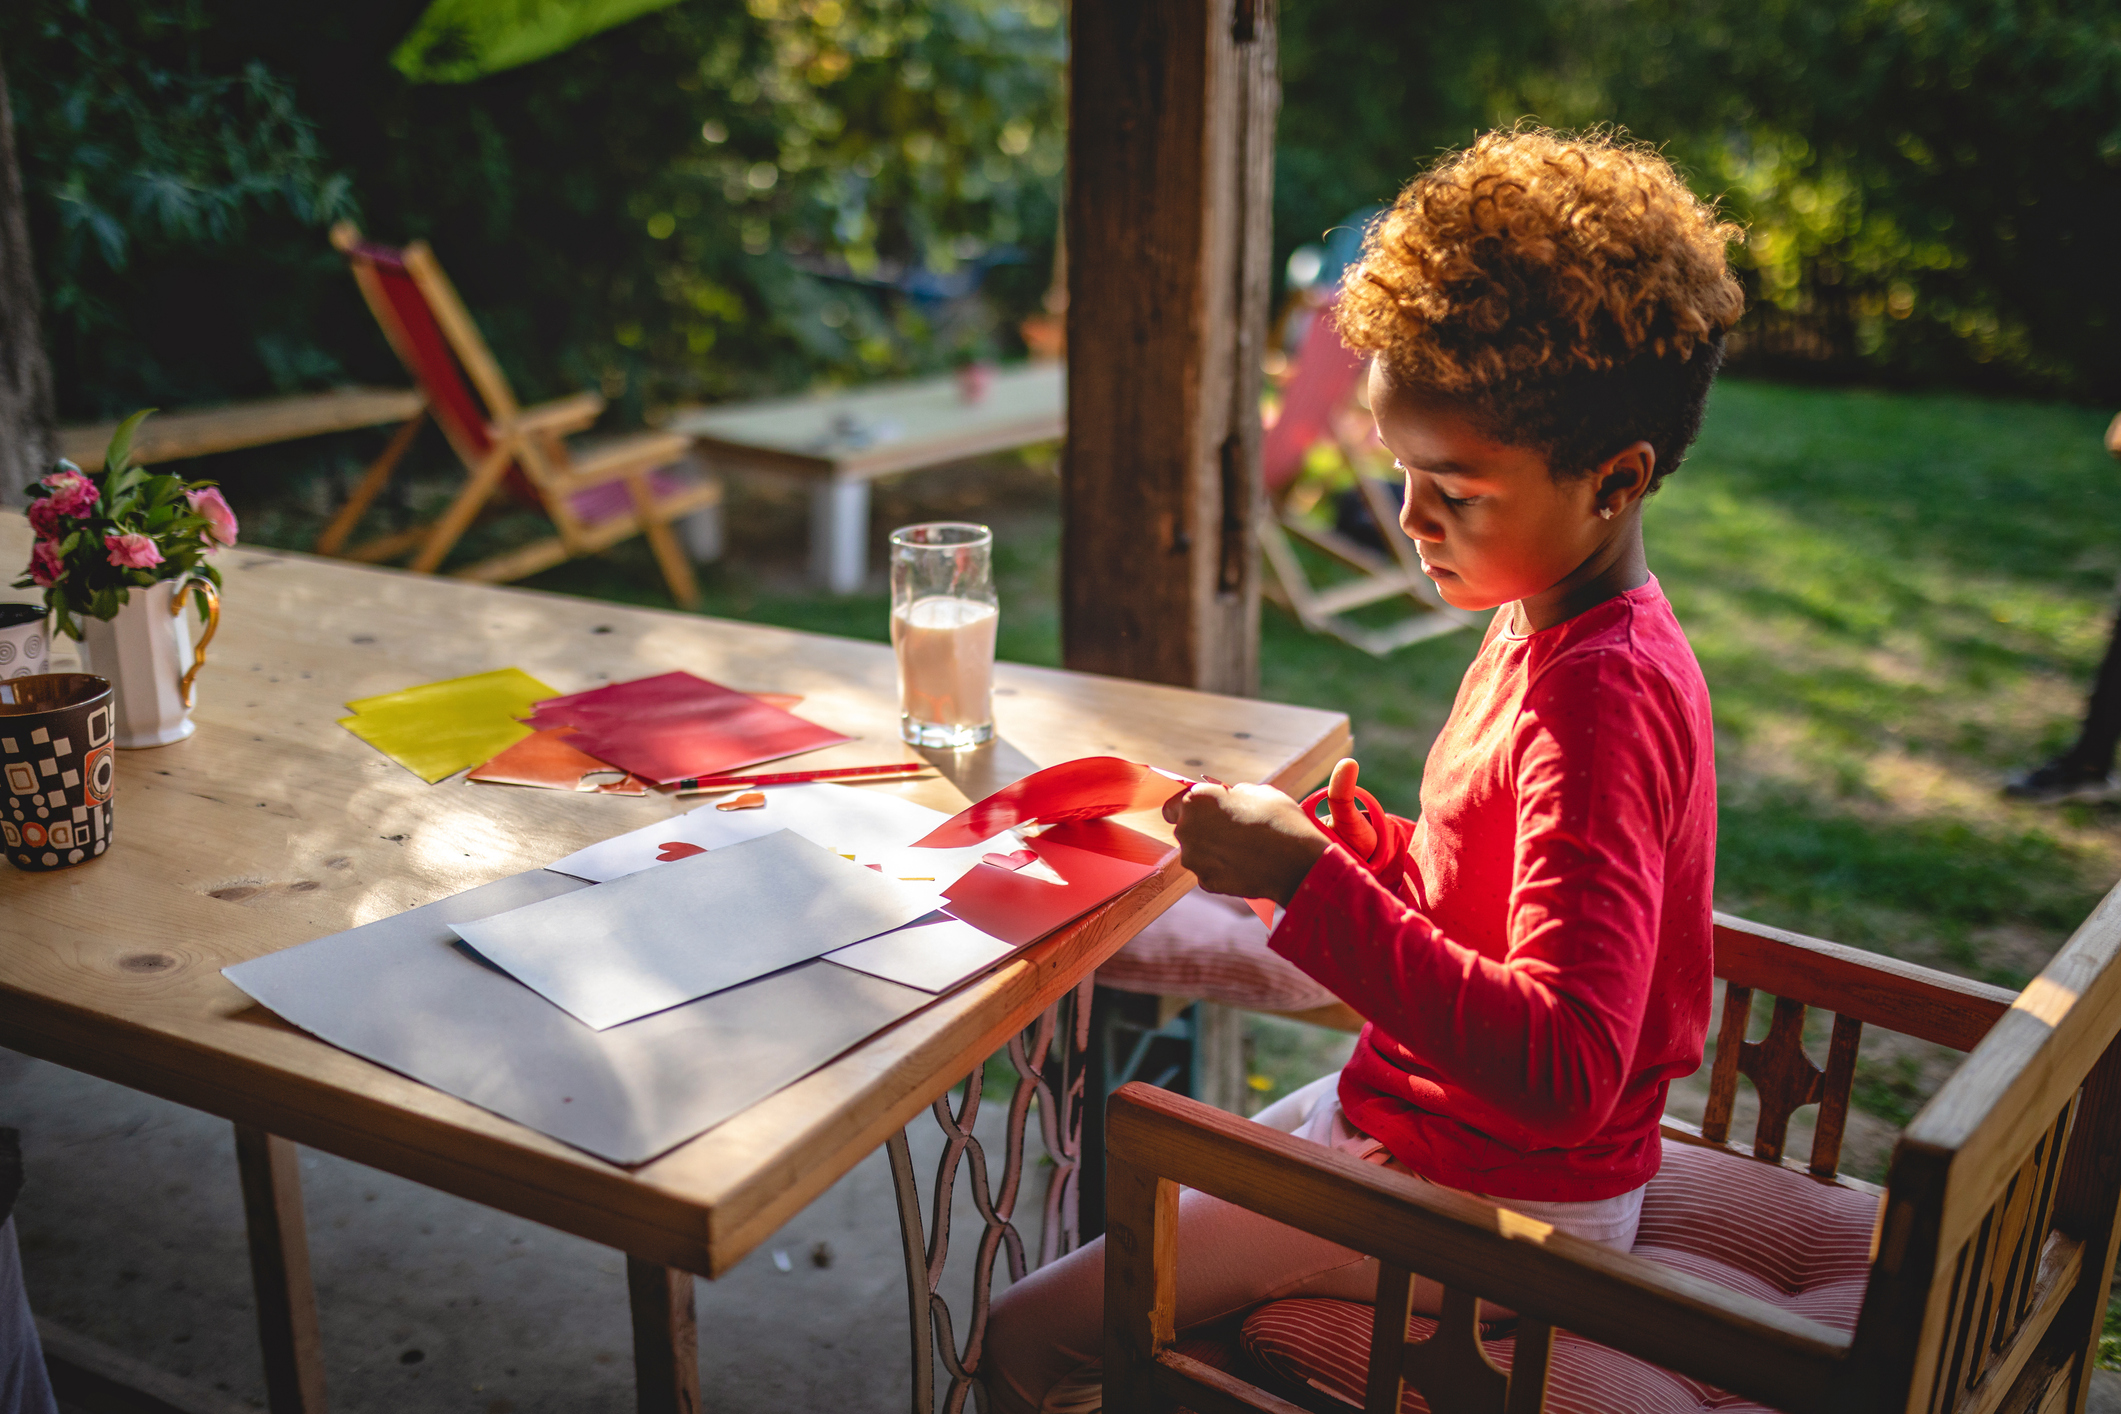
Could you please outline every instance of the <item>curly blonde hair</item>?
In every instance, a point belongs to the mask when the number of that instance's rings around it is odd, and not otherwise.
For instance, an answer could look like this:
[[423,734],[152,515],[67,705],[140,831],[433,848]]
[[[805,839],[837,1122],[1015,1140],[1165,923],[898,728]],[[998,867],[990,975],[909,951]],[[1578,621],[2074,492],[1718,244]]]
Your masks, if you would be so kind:
[[1489,133],[1419,175],[1366,232],[1362,257],[1346,278],[1335,317],[1349,348],[1376,357],[1392,380],[1459,402],[1491,436],[1544,450],[1557,476],[1580,474],[1638,439],[1657,450],[1657,479],[1675,469],[1696,432],[1727,332],[1744,307],[1725,249],[1743,233],[1692,193],[1661,153],[1609,131],[1569,134],[1523,126]]

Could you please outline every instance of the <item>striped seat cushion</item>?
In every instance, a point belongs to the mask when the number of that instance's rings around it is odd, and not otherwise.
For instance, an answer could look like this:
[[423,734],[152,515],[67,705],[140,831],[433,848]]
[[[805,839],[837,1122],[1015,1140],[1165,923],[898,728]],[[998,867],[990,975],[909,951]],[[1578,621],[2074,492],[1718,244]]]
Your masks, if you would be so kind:
[[[1667,1141],[1661,1171],[1648,1187],[1634,1252],[1844,1331],[1853,1331],[1866,1283],[1878,1203],[1867,1195],[1813,1181],[1780,1167]],[[1359,1407],[1366,1379],[1372,1308],[1343,1300],[1295,1299],[1268,1303],[1249,1314],[1240,1334],[1243,1351],[1272,1376],[1322,1391]],[[1556,1337],[1546,1405],[1547,1414],[1692,1414],[1712,1410],[1770,1414],[1764,1407],[1565,1332]],[[1485,1342],[1491,1357],[1508,1369],[1514,1342],[1506,1335]],[[1409,1391],[1403,1414],[1427,1414],[1426,1403]],[[1411,1325],[1416,1340],[1433,1333],[1435,1323],[1419,1317]]]

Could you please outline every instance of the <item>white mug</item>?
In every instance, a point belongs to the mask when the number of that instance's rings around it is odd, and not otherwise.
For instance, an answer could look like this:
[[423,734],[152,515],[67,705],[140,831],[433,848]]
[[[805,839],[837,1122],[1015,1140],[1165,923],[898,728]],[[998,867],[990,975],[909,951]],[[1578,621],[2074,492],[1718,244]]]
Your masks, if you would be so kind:
[[40,604],[0,603],[0,680],[48,672],[49,637],[46,610]]
[[[114,620],[85,619],[81,651],[85,670],[111,681],[116,712],[115,746],[124,749],[162,746],[192,735],[193,685],[219,621],[219,598],[212,585],[204,581],[164,581],[132,590]],[[186,611],[194,590],[202,590],[208,602],[208,617],[195,648]]]

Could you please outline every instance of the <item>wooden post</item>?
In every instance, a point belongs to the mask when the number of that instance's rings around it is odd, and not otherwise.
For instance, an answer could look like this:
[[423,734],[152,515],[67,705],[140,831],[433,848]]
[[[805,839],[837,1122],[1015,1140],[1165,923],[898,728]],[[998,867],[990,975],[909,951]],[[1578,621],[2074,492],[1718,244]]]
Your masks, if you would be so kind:
[[1234,693],[1256,689],[1258,616],[1259,386],[1267,317],[1272,135],[1278,97],[1273,0],[1077,0],[1072,10],[1070,168],[1067,208],[1069,393],[1063,496],[1063,642],[1068,668]]
[[324,1414],[326,1407],[320,1329],[311,1278],[300,1187],[297,1145],[251,1126],[236,1124],[235,1136],[270,1414]]
[[22,506],[28,486],[49,471],[55,445],[53,381],[42,340],[39,297],[27,227],[24,190],[16,158],[12,119],[4,73],[0,71],[0,504]]
[[633,1326],[638,1414],[698,1414],[700,1402],[694,1274],[628,1255],[627,1270]]

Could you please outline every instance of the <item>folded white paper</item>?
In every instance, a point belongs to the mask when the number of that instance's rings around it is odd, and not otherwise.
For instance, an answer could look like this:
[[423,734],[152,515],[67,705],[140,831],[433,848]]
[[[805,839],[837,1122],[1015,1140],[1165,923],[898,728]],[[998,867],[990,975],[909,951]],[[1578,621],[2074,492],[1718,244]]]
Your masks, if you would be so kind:
[[485,919],[452,923],[453,931],[483,957],[591,1027],[604,1030],[755,979],[911,922],[935,908],[934,893],[904,886],[784,830]]
[[808,963],[624,1026],[594,1031],[477,957],[452,936],[451,926],[586,888],[574,878],[536,869],[364,926],[226,968],[224,975],[264,1006],[322,1040],[617,1164],[640,1164],[741,1112],[931,1002],[929,994],[823,961]]
[[827,961],[930,993],[943,993],[1001,962],[1019,949],[948,915],[939,913],[826,955]]

